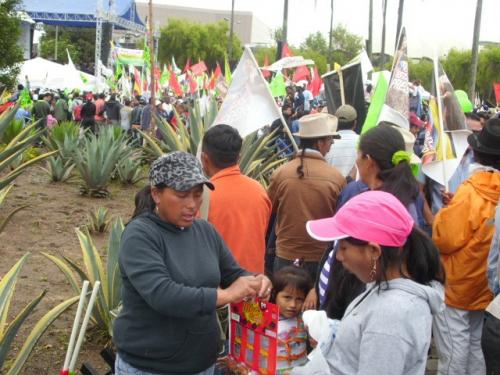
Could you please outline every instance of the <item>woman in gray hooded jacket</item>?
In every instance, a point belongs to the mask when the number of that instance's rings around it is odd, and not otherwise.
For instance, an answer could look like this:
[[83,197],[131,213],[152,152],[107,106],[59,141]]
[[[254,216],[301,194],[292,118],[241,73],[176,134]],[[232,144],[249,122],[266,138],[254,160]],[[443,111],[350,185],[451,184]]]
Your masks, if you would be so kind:
[[308,233],[315,239],[325,241],[339,240],[339,247],[335,258],[367,285],[367,291],[355,299],[348,307],[342,319],[333,345],[328,353],[324,353],[332,374],[350,375],[354,374],[365,375],[371,374],[398,375],[424,375],[431,336],[433,316],[444,309],[444,294],[432,286],[437,282],[444,283],[444,274],[437,249],[428,236],[415,226],[413,219],[400,201],[391,194],[380,191],[369,191],[352,198],[331,218],[307,222]]

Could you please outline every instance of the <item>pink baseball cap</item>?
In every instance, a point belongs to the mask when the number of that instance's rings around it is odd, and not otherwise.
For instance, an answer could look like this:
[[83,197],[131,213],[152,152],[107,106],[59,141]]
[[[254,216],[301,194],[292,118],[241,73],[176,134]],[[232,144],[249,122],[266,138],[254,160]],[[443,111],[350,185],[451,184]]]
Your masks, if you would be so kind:
[[321,241],[331,241],[351,237],[359,240],[376,243],[383,246],[400,247],[404,245],[414,225],[414,221],[407,210],[399,200],[391,194],[383,191],[368,191],[352,198],[331,218],[309,221],[306,224],[307,231],[312,238]]

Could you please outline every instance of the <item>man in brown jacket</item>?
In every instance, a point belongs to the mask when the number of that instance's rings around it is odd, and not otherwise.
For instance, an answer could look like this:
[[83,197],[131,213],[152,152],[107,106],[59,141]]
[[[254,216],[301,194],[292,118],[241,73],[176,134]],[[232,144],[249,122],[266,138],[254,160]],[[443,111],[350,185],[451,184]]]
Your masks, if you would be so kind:
[[274,272],[293,263],[297,259],[304,260],[306,268],[315,281],[318,264],[326,248],[324,242],[313,240],[306,232],[306,221],[311,220],[332,217],[335,211],[337,199],[346,182],[344,178],[336,168],[328,164],[324,157],[329,150],[334,138],[338,138],[336,116],[324,113],[317,113],[302,117],[299,121],[299,136],[301,140],[301,150],[295,158],[276,170],[272,177],[268,192],[270,198],[272,202],[273,211],[277,214],[275,231],[277,236],[276,247],[276,256],[274,262]]

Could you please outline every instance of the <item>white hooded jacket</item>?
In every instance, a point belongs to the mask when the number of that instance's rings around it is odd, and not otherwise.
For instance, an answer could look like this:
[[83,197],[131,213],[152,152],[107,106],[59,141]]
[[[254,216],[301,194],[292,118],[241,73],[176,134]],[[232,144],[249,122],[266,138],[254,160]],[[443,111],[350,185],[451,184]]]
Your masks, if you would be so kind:
[[353,301],[347,309],[339,327],[335,341],[330,351],[325,355],[332,374],[387,375],[424,375],[431,338],[433,316],[444,309],[444,294],[436,288],[419,284],[408,279],[399,278],[389,281],[387,290],[384,283],[381,289],[370,284],[367,291]]

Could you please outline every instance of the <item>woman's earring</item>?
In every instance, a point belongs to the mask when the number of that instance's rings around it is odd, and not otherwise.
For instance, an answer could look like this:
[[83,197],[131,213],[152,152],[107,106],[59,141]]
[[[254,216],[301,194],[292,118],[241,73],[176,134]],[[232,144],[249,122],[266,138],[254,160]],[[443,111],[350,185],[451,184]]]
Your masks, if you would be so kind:
[[372,283],[375,279],[377,271],[376,266],[377,263],[375,259],[372,259],[373,262],[372,267],[370,273],[370,281],[372,281]]

